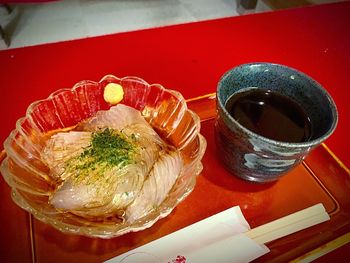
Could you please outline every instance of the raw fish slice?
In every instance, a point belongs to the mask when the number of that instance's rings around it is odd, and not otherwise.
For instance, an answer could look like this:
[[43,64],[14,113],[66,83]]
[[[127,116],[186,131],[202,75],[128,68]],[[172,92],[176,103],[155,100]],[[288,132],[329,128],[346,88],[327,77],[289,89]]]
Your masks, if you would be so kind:
[[171,152],[173,153],[165,154],[161,155],[159,159],[155,164],[149,176],[144,183],[141,191],[132,204],[128,206],[125,217],[128,222],[131,223],[140,218],[144,216],[161,204],[164,200],[180,174],[183,166],[182,159],[178,152]]
[[[161,148],[158,141],[154,139],[148,132],[147,128],[143,129],[139,128],[136,133],[131,125],[130,127],[124,129],[125,133],[134,134],[134,142],[137,146],[137,151],[134,156],[133,162],[124,166],[123,168],[117,167],[110,171],[105,172],[103,166],[91,171],[86,176],[81,176],[79,169],[68,169],[62,163],[61,165],[65,170],[63,174],[65,180],[53,195],[50,201],[55,207],[73,212],[80,215],[93,216],[101,216],[112,213],[124,208],[131,203],[140,191],[146,176],[147,176],[159,155]],[[83,166],[84,162],[77,158],[72,162],[74,166]]]
[[137,142],[140,147],[140,164],[143,166],[145,175],[147,176],[159,156],[160,151],[167,147],[167,146],[164,142],[159,136],[152,128],[152,127],[147,124],[147,126],[142,124],[133,124],[123,129],[123,134],[130,137],[133,136]]
[[[43,157],[46,161],[54,173],[64,181],[57,190],[53,194],[50,201],[55,207],[75,213],[82,216],[102,216],[119,212],[132,202],[139,193],[144,182],[155,162],[159,157],[159,152],[167,146],[152,128],[143,118],[137,110],[123,105],[114,106],[111,112],[106,111],[98,112],[96,116],[79,125],[80,130],[90,129],[87,131],[79,131],[57,134],[50,139],[43,153]],[[87,177],[82,179],[79,175],[79,169],[73,168],[78,166],[83,167],[85,163],[79,157],[83,152],[85,148],[90,146],[93,134],[102,132],[108,127],[119,127],[120,131],[114,131],[121,134],[138,147],[133,159],[134,161],[122,168],[118,167],[107,172],[101,167],[89,172]],[[70,162],[70,167],[74,169],[67,169],[67,162]],[[121,114],[120,118],[113,116],[113,114]],[[79,142],[79,147],[75,146],[75,141]],[[116,126],[110,121],[119,122]],[[73,157],[73,161],[69,160]]]
[[[130,178],[139,172],[144,176],[142,179],[141,185],[138,185],[136,192],[131,183],[132,179],[126,180],[126,176],[121,177],[115,187],[115,192],[110,195],[114,199],[111,199],[107,202],[100,206],[95,206],[93,209],[77,208],[72,212],[81,216],[87,216],[89,217],[99,215],[106,215],[104,216],[112,215],[117,211],[121,211],[120,209],[124,208],[132,202],[136,197],[141,189],[143,183],[145,179],[145,176],[148,176],[155,162],[155,159],[159,157],[159,152],[161,149],[158,144],[158,142],[147,140],[147,136],[143,133],[142,129],[138,129],[139,141],[140,145],[144,145],[140,149],[140,153],[141,157],[137,167],[140,171],[133,170],[129,167],[129,178]],[[123,130],[125,134],[135,130],[127,128]],[[156,151],[157,155],[154,154]]]
[[73,176],[67,179],[62,186],[54,194],[50,201],[51,204],[60,209],[67,210],[82,216],[107,216],[117,212],[131,203],[139,192],[142,186],[144,177],[141,167],[133,165],[133,168],[129,167],[121,171],[116,168],[114,170],[104,173],[97,171],[87,177],[80,179],[80,182]]
[[130,137],[132,136],[136,138],[141,148],[141,160],[142,164],[147,161],[150,161],[144,166],[145,170],[145,173],[148,174],[155,161],[158,157],[158,152],[166,146],[164,142],[145,119],[142,116],[139,111],[123,104],[119,104],[106,111],[100,111],[93,117],[85,121],[78,125],[78,130],[91,131],[98,131],[105,128],[110,128],[122,131],[126,136]]
[[41,157],[44,162],[50,169],[51,175],[55,177],[59,177],[60,179],[64,180],[70,175],[65,173],[66,162],[72,158],[81,154],[85,150],[83,149],[87,147],[91,144],[91,140],[92,132],[81,132],[71,131],[69,132],[57,133],[50,138],[47,143],[41,155]]
[[121,131],[127,136],[136,138],[141,148],[141,160],[142,164],[147,161],[150,161],[144,166],[145,170],[145,173],[148,174],[155,161],[158,157],[158,152],[166,146],[164,142],[145,119],[143,117],[138,110],[123,104],[119,104],[106,111],[100,111],[93,117],[79,124],[78,129],[86,131],[98,131],[105,128],[110,128]]
[[140,112],[131,107],[127,106],[123,104],[119,104],[112,107],[109,110],[97,112],[95,116],[87,120],[82,122],[78,125],[76,129],[79,130],[92,131],[96,131],[100,129],[109,128],[120,130],[127,126],[138,123],[143,125],[150,126],[146,120],[141,116]]

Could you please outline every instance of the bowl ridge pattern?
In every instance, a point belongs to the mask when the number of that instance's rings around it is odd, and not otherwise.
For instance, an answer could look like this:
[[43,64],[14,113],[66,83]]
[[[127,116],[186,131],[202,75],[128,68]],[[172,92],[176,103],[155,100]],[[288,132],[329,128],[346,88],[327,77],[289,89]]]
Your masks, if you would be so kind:
[[[180,93],[166,88],[159,84],[149,84],[145,81],[137,77],[130,77],[118,78],[112,75],[107,75],[98,82],[90,81],[81,81],[74,85],[72,89],[62,89],[53,93],[46,99],[33,102],[28,108],[25,117],[20,118],[16,123],[16,127],[5,141],[4,146],[7,156],[1,166],[1,172],[5,180],[12,189],[12,199],[21,207],[31,213],[40,220],[51,225],[64,232],[104,238],[110,238],[124,234],[128,232],[141,230],[151,226],[159,219],[168,215],[178,203],[182,201],[194,188],[196,177],[202,170],[201,160],[206,148],[206,141],[200,133],[200,120],[198,116],[187,108],[186,102]],[[123,104],[133,107],[138,110],[166,142],[177,148],[180,152],[185,164],[181,174],[166,199],[158,208],[139,220],[131,224],[110,219],[92,221],[69,213],[57,210],[48,203],[49,197],[55,189],[57,183],[49,173],[48,167],[41,161],[40,153],[44,146],[46,140],[55,132],[71,128],[81,121],[95,115],[97,111],[110,109],[111,105],[104,101],[103,96],[104,87],[110,83],[117,83],[123,86],[124,92]]]

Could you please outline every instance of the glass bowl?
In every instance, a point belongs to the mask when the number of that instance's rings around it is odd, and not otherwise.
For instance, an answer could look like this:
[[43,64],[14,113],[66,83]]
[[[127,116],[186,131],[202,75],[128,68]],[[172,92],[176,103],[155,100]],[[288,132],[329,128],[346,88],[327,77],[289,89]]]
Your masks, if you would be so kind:
[[[7,156],[2,163],[1,172],[5,180],[12,189],[12,198],[17,205],[34,215],[38,219],[58,229],[63,232],[103,238],[111,238],[130,232],[143,230],[153,225],[156,221],[169,215],[174,208],[191,193],[195,185],[196,177],[201,171],[203,167],[201,161],[206,148],[206,141],[200,133],[200,119],[195,113],[188,109],[183,96],[178,92],[167,89],[158,84],[149,84],[140,78],[134,77],[118,78],[112,75],[107,75],[98,82],[90,81],[82,81],[78,83],[71,89],[62,89],[52,94],[46,99],[34,102],[27,108],[26,116],[17,120],[16,127],[5,141],[4,146]],[[120,103],[130,106],[140,111],[145,118],[164,141],[178,149],[183,159],[184,165],[182,172],[166,198],[159,207],[143,217],[131,223],[116,220],[110,217],[96,220],[80,217],[71,213],[59,211],[48,202],[50,194],[56,189],[57,183],[51,178],[48,167],[41,161],[40,154],[47,139],[54,133],[74,126],[83,120],[93,116],[100,110],[105,110],[111,107],[103,98],[104,87],[110,83],[118,83],[124,88],[124,98]]]

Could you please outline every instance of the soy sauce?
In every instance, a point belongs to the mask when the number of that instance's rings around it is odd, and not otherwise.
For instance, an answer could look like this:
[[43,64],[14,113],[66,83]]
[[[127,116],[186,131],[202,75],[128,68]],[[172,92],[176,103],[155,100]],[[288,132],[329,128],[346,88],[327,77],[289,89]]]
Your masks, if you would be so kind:
[[295,102],[288,97],[280,94],[274,91],[256,88],[251,89],[233,94],[227,101],[225,106],[228,111],[235,120],[248,129],[260,135],[274,140],[286,142],[305,142],[311,139],[312,134],[310,118],[302,108]]

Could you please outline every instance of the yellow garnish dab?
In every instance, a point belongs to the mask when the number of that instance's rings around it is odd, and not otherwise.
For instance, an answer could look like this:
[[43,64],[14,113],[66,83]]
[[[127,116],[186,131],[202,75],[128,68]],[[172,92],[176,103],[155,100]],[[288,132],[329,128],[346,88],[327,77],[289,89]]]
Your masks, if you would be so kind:
[[120,102],[123,98],[124,94],[123,87],[120,85],[116,83],[110,83],[105,87],[103,96],[105,101],[111,104],[116,104]]

